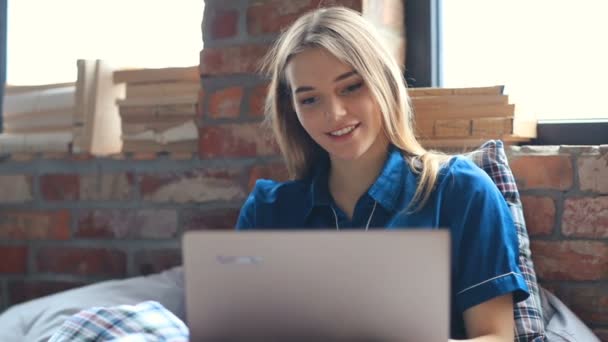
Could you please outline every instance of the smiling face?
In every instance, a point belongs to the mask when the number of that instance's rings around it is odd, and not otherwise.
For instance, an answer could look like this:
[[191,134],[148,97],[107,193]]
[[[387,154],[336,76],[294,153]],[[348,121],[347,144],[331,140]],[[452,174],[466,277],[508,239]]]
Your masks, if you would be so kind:
[[286,74],[292,93],[293,105],[300,123],[313,140],[329,153],[331,159],[354,160],[372,151],[384,151],[388,143],[382,129],[381,112],[370,90],[361,76],[350,66],[344,63],[326,50],[321,48],[309,48],[293,56],[286,68]]

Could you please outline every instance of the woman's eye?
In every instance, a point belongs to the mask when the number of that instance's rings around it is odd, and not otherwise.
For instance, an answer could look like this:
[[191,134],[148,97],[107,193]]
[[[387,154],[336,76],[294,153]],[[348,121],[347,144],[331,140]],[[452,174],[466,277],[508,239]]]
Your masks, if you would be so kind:
[[362,87],[363,83],[361,82],[348,86],[342,90],[341,94],[348,94],[356,91]]
[[298,102],[303,105],[309,105],[314,104],[317,100],[317,98],[315,97],[309,97],[307,98],[302,99]]

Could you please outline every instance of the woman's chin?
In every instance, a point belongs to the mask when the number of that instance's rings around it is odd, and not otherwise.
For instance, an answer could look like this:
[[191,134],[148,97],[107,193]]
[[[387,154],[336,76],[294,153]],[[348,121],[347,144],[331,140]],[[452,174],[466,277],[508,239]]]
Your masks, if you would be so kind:
[[349,161],[355,161],[359,159],[365,152],[365,150],[361,149],[349,149],[351,150],[330,151],[329,153],[332,160]]

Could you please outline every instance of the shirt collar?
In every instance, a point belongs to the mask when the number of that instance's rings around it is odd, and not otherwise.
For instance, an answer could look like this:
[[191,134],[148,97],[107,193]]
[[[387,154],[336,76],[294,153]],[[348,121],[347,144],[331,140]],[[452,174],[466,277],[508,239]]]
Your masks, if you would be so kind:
[[397,202],[404,189],[407,166],[402,151],[393,145],[390,145],[387,159],[380,174],[368,191],[368,193],[372,198],[386,209],[392,211],[396,210]]
[[[396,146],[390,145],[387,158],[379,175],[368,191],[367,194],[386,209],[395,212],[398,199],[404,188],[406,173],[404,169],[406,168],[406,163],[402,153]],[[330,192],[328,188],[329,162],[329,158],[320,158],[313,170],[312,179],[308,201],[308,216],[314,207],[319,206],[328,206],[332,204]]]

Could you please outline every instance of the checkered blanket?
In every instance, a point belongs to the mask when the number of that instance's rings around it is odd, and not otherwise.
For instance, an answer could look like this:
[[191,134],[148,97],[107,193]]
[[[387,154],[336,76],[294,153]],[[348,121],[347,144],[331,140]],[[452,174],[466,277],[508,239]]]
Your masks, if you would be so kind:
[[125,305],[106,308],[102,307],[94,307],[80,312],[66,320],[50,339],[49,342],[58,342],[71,341],[82,342],[105,341],[128,342],[188,342],[189,330],[183,322],[157,302],[147,301],[136,305]]
[[518,265],[527,284],[530,294],[527,300],[515,304],[514,310],[515,330],[515,342],[539,342],[546,341],[545,325],[543,315],[540,293],[532,260],[531,255],[529,238],[524,218],[522,205],[514,176],[508,164],[502,141],[496,140],[490,140],[482,145],[478,150],[469,154],[470,159],[486,172],[496,185],[508,204],[516,227],[519,247],[519,256]]

